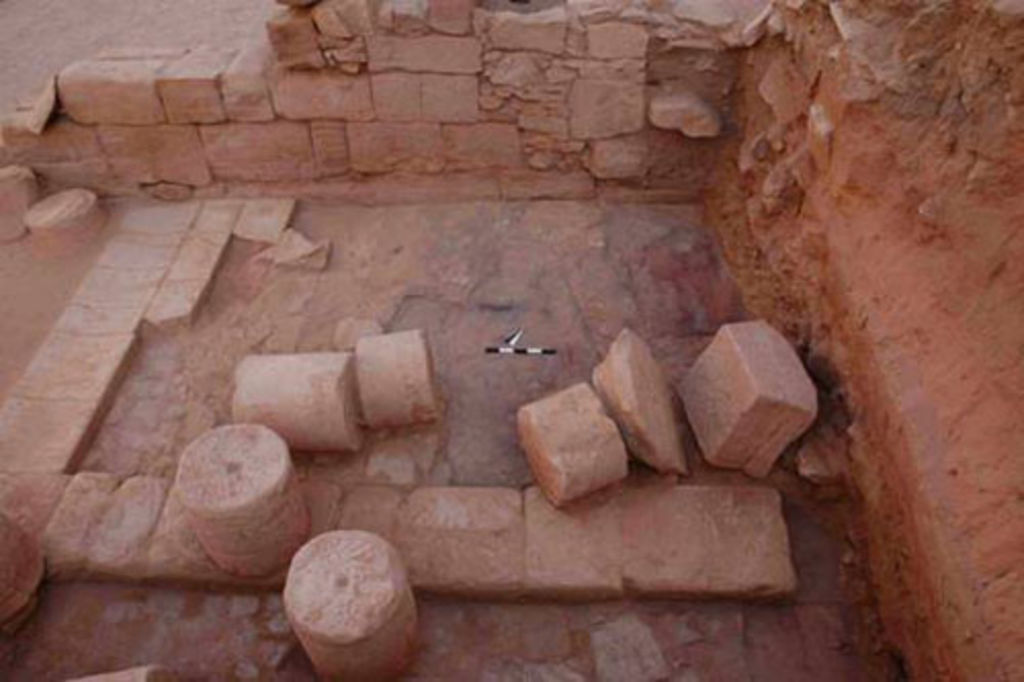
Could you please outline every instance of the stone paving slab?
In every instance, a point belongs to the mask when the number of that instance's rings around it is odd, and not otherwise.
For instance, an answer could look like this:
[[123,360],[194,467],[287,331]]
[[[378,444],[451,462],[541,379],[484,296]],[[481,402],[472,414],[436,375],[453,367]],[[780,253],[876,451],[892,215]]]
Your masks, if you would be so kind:
[[82,455],[96,422],[96,406],[89,401],[54,400],[10,397],[0,409],[0,472],[40,472],[61,473],[72,469]]

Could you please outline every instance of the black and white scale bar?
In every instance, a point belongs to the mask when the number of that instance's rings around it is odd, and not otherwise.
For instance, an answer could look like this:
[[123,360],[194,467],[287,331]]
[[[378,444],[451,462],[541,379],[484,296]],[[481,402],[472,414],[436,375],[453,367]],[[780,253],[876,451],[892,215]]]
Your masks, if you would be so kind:
[[524,355],[553,355],[557,354],[557,350],[552,348],[526,347],[519,348],[519,347],[502,346],[500,347],[486,347],[485,352],[489,354]]

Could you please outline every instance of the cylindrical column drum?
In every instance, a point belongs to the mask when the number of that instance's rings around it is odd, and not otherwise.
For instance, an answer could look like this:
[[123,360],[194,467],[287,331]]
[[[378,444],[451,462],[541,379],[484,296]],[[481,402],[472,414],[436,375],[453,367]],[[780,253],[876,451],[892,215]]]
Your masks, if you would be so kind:
[[358,403],[353,357],[348,353],[315,353],[287,355],[256,355],[245,357],[236,369],[233,405],[234,422],[262,424],[274,429],[293,449],[315,451],[356,451],[362,447],[362,434],[358,421]]
[[23,531],[21,527],[4,515],[0,513],[0,625],[17,619],[32,602],[44,571],[44,563],[41,549],[36,541]]
[[432,421],[439,417],[440,407],[432,358],[425,335],[420,329],[389,334],[360,338],[356,346],[356,365],[362,413],[366,423],[373,428],[395,427]]
[[380,536],[362,531],[335,531],[318,536],[308,543],[295,555],[288,573],[284,594],[285,609],[293,628],[319,674],[324,678],[348,681],[379,681],[397,678],[413,660],[416,645],[417,609],[404,566],[396,549]]
[[30,232],[39,235],[48,235],[57,236],[71,232],[93,231],[103,227],[107,219],[107,213],[93,192],[82,189],[73,189],[60,192],[44,199],[33,205],[25,214],[24,222]]
[[206,553],[223,570],[239,576],[263,576],[283,568],[310,533],[310,514],[300,490],[286,443],[269,428],[254,423],[217,427],[193,441],[182,454],[174,489],[186,511],[189,524]]

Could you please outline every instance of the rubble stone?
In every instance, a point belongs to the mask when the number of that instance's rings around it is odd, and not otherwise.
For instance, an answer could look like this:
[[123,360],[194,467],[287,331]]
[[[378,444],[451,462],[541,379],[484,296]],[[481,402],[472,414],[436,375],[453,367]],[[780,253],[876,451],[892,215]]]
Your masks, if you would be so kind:
[[363,531],[335,531],[318,536],[300,549],[291,563],[283,595],[285,609],[290,622],[319,675],[326,678],[380,680],[392,679],[400,675],[413,661],[417,637],[417,609],[402,560],[395,548],[383,538]]
[[463,487],[459,488],[417,488],[405,499],[398,511],[396,545],[406,562],[412,584],[418,589],[441,593],[491,597],[514,596],[522,590],[524,570],[525,527],[521,492],[512,489]]
[[268,44],[264,41],[254,41],[244,46],[223,72],[220,83],[225,115],[229,120],[244,122],[261,122],[273,120],[274,112],[267,81],[267,75],[272,57]]
[[85,124],[99,124],[152,125],[165,122],[166,118],[156,85],[156,79],[166,61],[156,59],[136,59],[138,60],[79,61],[65,68],[58,77],[58,93],[63,108],[74,121]]
[[538,485],[553,504],[560,507],[573,500],[625,478],[628,472],[627,454],[615,423],[606,415],[599,399],[589,385],[581,383],[540,400],[521,407],[517,415],[519,437]]
[[344,39],[373,34],[380,3],[373,0],[323,0],[312,9],[312,17],[320,33],[331,38]]
[[479,41],[472,37],[430,36],[407,38],[376,35],[367,39],[370,72],[395,70],[414,72],[448,73],[453,74],[474,74],[482,71],[481,48]]
[[765,476],[785,447],[808,428],[817,414],[816,390],[793,349],[782,335],[762,320],[724,325],[685,377],[682,394],[688,417],[705,458],[714,465],[729,468],[742,468],[750,475]]
[[595,80],[580,78],[573,83],[570,95],[570,128],[572,136],[577,139],[594,139],[611,137],[640,131],[644,126],[644,84],[607,80]]
[[348,353],[313,353],[293,355],[249,355],[236,368],[232,414],[235,422],[261,424],[274,430],[294,449],[306,451],[356,451],[362,447],[362,434],[358,424],[358,400],[353,356]]
[[30,536],[17,524],[4,514],[0,514],[0,626],[12,620],[31,604],[44,573],[44,565],[43,556],[37,539]]
[[101,145],[108,156],[111,169],[118,178],[133,183],[169,182],[195,186],[203,186],[209,184],[212,178],[198,133],[194,126],[172,125],[153,126],[98,126],[97,132]]
[[657,128],[677,130],[687,136],[697,138],[716,137],[721,133],[722,125],[721,118],[715,109],[693,92],[664,92],[652,96],[649,107],[649,121]]
[[349,123],[347,128],[352,169],[365,173],[382,173],[398,170],[413,172],[438,172],[444,167],[443,150],[440,125],[432,123]]
[[212,560],[226,572],[241,576],[260,576],[273,573],[284,567],[308,537],[310,526],[309,512],[300,490],[285,441],[269,429],[261,425],[244,424],[217,427],[191,443],[182,454],[175,483],[175,490],[187,512],[189,522],[198,540]]
[[552,54],[562,54],[565,50],[567,23],[567,16],[564,7],[554,7],[543,11],[525,13],[501,11],[490,14],[488,18],[489,30],[488,35],[491,46],[498,49],[546,52]]
[[395,427],[433,421],[439,417],[441,408],[434,372],[432,355],[425,335],[420,329],[383,335],[363,337],[356,344],[356,369],[362,413],[366,423],[373,428]]
[[311,179],[315,174],[315,165],[308,124],[288,121],[275,121],[267,123],[233,123],[200,127],[200,133],[211,169],[216,179],[231,180],[265,182]]
[[587,37],[588,53],[590,57],[598,59],[645,59],[648,40],[647,30],[641,25],[616,22],[587,25]]
[[649,162],[648,143],[644,134],[638,134],[599,140],[594,140],[590,143],[587,167],[594,176],[601,179],[625,179],[642,177],[646,173]]
[[621,332],[612,345],[605,359],[593,372],[593,383],[602,399],[621,428],[631,454],[660,472],[682,474],[688,473],[676,416],[673,394],[663,371],[654,358],[648,345],[627,327]]
[[169,63],[159,74],[156,83],[168,122],[174,124],[197,123],[216,123],[226,120],[219,84],[222,75],[236,55],[231,51],[204,47],[191,50],[182,57]]
[[271,87],[275,109],[282,118],[295,120],[330,119],[349,121],[370,121],[375,118],[369,78],[365,76],[353,76],[330,70],[310,71],[288,70],[278,70],[271,79]]
[[73,189],[54,194],[34,204],[24,216],[24,223],[31,233],[58,235],[71,231],[79,231],[86,232],[102,228],[107,219],[107,212],[99,202],[95,194],[87,190]]
[[380,335],[384,333],[383,329],[378,320],[357,318],[344,318],[337,323],[333,337],[333,348],[338,351],[353,352],[359,340],[364,337]]
[[27,229],[24,221],[24,217],[31,205],[35,203],[38,196],[38,186],[36,178],[30,168],[19,166],[7,166],[0,169],[0,242],[8,242],[16,240],[25,234]]

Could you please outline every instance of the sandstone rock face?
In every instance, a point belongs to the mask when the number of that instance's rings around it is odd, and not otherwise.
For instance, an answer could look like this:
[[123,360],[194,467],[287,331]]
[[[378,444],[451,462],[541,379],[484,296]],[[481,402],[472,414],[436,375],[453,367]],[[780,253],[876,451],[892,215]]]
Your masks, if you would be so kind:
[[309,513],[299,488],[286,444],[278,435],[264,426],[247,424],[218,427],[208,432],[189,445],[182,454],[175,483],[175,491],[187,511],[189,522],[199,541],[212,560],[225,571],[242,576],[267,575],[284,567],[298,548],[308,537],[310,522]]
[[417,613],[415,601],[400,556],[394,547],[381,537],[361,531],[335,531],[318,536],[300,549],[291,563],[283,595],[285,607],[290,622],[319,675],[332,679],[388,680],[398,677],[413,660],[417,637]]
[[32,206],[24,216],[24,222],[30,232],[57,237],[64,233],[73,232],[86,232],[103,228],[107,219],[107,213],[95,194],[87,190],[76,189],[63,191],[45,198]]
[[32,602],[44,571],[43,556],[37,540],[27,535],[21,527],[0,513],[0,627],[20,615]]
[[178,676],[161,666],[151,665],[121,671],[94,675],[73,679],[66,682],[177,682]]
[[58,77],[58,93],[62,105],[72,119],[82,124],[99,124],[152,125],[165,122],[166,118],[156,85],[157,75],[166,62],[159,59],[133,59],[129,60],[82,61],[65,68]]
[[661,368],[651,353],[649,346],[638,336],[627,328],[622,331],[612,345],[605,360],[593,371],[593,383],[602,399],[621,428],[630,451],[635,456],[660,472],[683,474],[688,473],[674,407],[672,390]]
[[435,592],[487,596],[509,596],[519,593],[523,584],[523,563],[525,536],[522,495],[516,490],[501,488],[465,488],[418,488],[405,499],[398,511],[396,544],[405,560],[413,583],[417,588]]
[[333,337],[333,346],[336,351],[353,352],[359,340],[364,337],[380,335],[384,332],[379,322],[373,319],[355,318],[344,318],[337,323]]
[[440,416],[441,406],[434,373],[433,360],[425,334],[420,329],[383,335],[364,337],[357,342],[355,357],[360,399],[364,420],[371,428],[385,428],[434,421]]
[[627,590],[639,592],[649,596],[684,597],[707,595],[743,597],[776,597],[792,594],[796,588],[796,578],[790,555],[789,541],[778,492],[770,488],[751,487],[658,485],[630,489],[622,499],[623,577]]
[[232,414],[235,422],[261,424],[275,430],[293,449],[313,451],[354,451],[361,448],[363,440],[358,421],[358,399],[353,355],[346,353],[315,353],[294,355],[254,355],[246,357],[236,368]]
[[815,388],[795,352],[783,336],[765,322],[756,321],[724,325],[687,374],[683,387],[683,397],[687,414],[705,458],[716,466],[741,469],[753,476],[765,476],[785,447],[808,428],[817,414],[817,397]]
[[687,136],[696,138],[715,137],[721,133],[722,123],[717,111],[693,92],[660,93],[651,98],[649,106],[649,119],[652,125],[659,128],[677,130]]
[[20,166],[10,166],[0,168],[0,242],[14,241],[24,235],[27,230],[24,221],[24,217],[30,206],[35,203],[38,193],[38,186],[35,176],[29,168]]
[[570,95],[570,126],[572,137],[579,139],[594,139],[611,137],[639,131],[644,127],[644,107],[645,97],[643,83],[608,80],[601,80],[580,78],[573,83]]
[[538,484],[550,501],[557,507],[627,477],[628,469],[627,454],[615,423],[607,416],[599,399],[589,385],[582,383],[520,408],[517,415],[519,438]]

